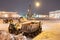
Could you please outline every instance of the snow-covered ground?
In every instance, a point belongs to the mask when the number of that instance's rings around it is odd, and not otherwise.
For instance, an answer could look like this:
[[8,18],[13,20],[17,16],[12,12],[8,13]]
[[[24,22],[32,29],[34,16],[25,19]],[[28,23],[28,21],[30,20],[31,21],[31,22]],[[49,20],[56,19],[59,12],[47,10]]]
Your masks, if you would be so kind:
[[59,29],[60,31],[60,21],[46,21],[42,23],[42,31],[52,31],[59,32],[60,33]]
[[60,21],[42,21],[42,30],[43,32],[38,35],[34,38],[32,39],[35,40],[60,40]]
[[[56,21],[58,20],[54,21],[42,21],[42,30],[43,32],[35,37],[35,38],[32,39],[35,40],[60,40],[60,21]],[[4,24],[0,23],[0,30],[3,30],[8,31],[9,24]]]
[[0,24],[0,30],[3,30],[8,31],[9,24]]

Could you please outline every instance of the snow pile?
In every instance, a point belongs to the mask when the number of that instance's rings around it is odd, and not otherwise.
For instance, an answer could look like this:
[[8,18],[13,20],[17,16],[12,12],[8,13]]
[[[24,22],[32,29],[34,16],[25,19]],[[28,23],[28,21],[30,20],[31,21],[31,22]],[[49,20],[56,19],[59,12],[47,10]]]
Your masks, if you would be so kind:
[[11,34],[5,31],[1,30],[0,31],[0,40],[27,40],[27,38],[21,34],[17,35]]

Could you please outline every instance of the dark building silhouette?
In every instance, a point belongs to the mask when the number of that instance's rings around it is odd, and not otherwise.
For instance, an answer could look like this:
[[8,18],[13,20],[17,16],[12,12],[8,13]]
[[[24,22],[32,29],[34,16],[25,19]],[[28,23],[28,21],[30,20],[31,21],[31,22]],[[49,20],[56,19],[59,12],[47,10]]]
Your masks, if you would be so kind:
[[27,16],[28,20],[30,17],[31,19],[33,14],[32,13],[32,8],[30,3],[29,6]]

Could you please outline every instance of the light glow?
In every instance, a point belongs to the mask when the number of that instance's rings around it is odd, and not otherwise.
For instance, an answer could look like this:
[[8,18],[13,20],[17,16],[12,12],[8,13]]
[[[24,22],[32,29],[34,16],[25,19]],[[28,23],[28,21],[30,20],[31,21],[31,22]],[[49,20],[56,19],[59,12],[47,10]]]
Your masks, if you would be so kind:
[[8,14],[5,14],[4,17],[8,17]]
[[37,2],[35,3],[36,7],[39,7],[41,5],[39,4],[41,3]]

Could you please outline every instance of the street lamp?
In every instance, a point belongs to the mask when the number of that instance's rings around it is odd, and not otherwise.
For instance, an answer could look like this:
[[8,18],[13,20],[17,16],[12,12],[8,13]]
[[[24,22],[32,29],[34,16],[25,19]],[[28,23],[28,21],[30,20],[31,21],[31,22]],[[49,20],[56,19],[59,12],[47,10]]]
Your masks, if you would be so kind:
[[38,7],[41,5],[38,1],[36,3],[35,1],[35,6]]
[[[38,8],[42,5],[41,4],[39,1],[35,1],[35,7],[37,8],[36,11],[37,15],[38,13],[38,12],[40,8]],[[38,15],[37,17],[39,17]]]
[[2,16],[7,17],[8,17],[8,14],[6,14]]

